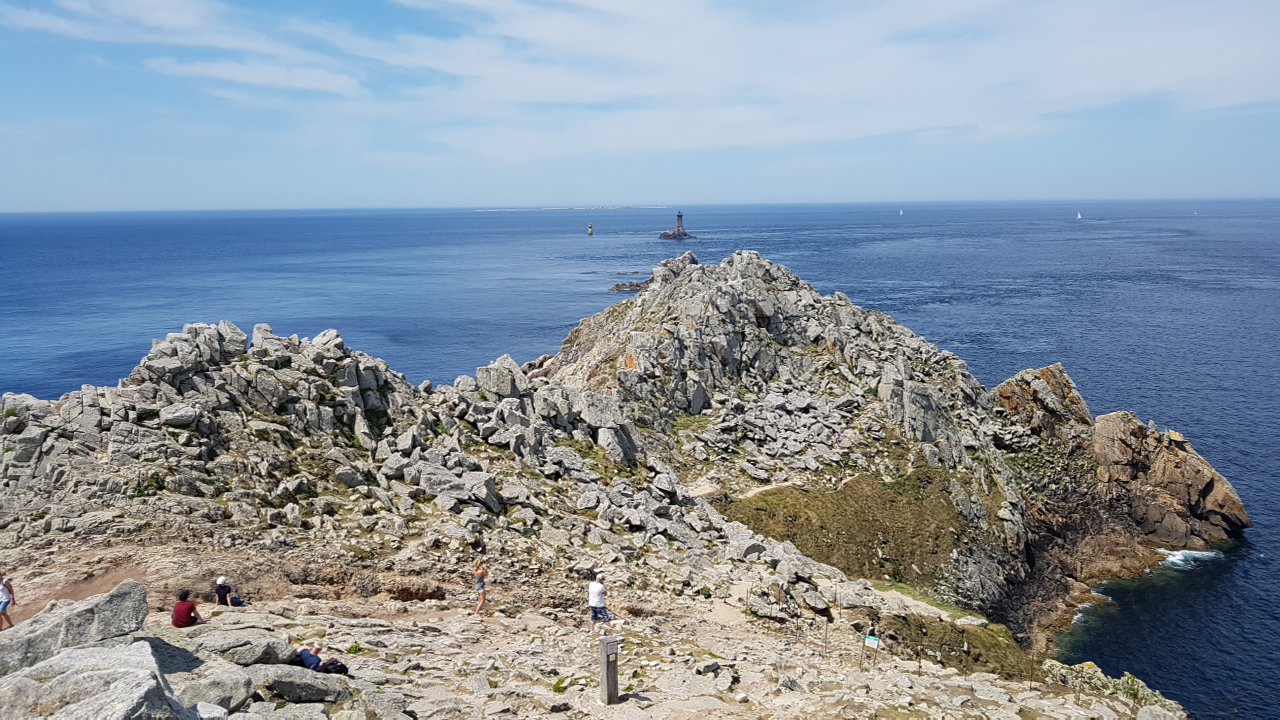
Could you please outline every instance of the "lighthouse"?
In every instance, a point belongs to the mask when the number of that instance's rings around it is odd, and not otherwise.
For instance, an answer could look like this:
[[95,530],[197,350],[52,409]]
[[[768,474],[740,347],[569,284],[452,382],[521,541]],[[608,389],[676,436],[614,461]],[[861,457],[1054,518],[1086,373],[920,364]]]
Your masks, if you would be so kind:
[[678,211],[676,218],[676,228],[662,232],[659,236],[660,239],[688,239],[696,237],[688,234],[683,225],[683,213]]

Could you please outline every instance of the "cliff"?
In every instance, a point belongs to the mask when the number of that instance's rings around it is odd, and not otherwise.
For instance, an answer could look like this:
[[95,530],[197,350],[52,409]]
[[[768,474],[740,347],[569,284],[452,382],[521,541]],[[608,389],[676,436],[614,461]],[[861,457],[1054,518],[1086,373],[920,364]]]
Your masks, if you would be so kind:
[[[449,386],[413,385],[381,361],[348,348],[335,330],[310,339],[277,336],[260,324],[250,337],[231,324],[194,325],[160,340],[119,388],[84,388],[55,401],[6,394],[0,422],[0,561],[27,570],[19,579],[49,598],[125,570],[146,576],[161,595],[219,574],[242,578],[261,595],[429,604],[466,576],[463,563],[482,553],[517,579],[506,591],[513,607],[577,608],[581,577],[603,571],[635,601],[634,612],[691,618],[725,609],[752,617],[734,649],[747,665],[768,663],[759,645],[779,628],[831,631],[855,647],[858,632],[876,625],[899,658],[1032,681],[1050,680],[1001,627],[940,601],[950,601],[1008,624],[1026,643],[1080,584],[1129,568],[1147,547],[1200,547],[1237,537],[1250,521],[1233,489],[1177,433],[1152,431],[1127,414],[1094,418],[1060,366],[1025,372],[988,392],[953,354],[941,351],[884,315],[857,307],[841,294],[825,298],[785,269],[750,253],[737,253],[718,266],[701,266],[690,254],[662,263],[638,295],[582,322],[558,353],[521,366],[506,356]],[[791,705],[748,694],[743,714],[782,713]],[[822,695],[822,681],[789,678],[787,689]],[[888,579],[918,600],[859,578]],[[830,697],[805,706],[810,714],[836,708]],[[663,629],[697,638],[696,622]],[[872,693],[869,710],[902,700]]]
[[1023,633],[1061,609],[1059,603],[1081,584],[1149,563],[1150,547],[1200,549],[1237,538],[1250,521],[1234,489],[1176,432],[1155,432],[1122,412],[1095,419],[1061,365],[1021,373],[988,392],[959,358],[927,342],[883,314],[859,308],[841,293],[825,298],[789,271],[750,253],[737,253],[718,266],[701,266],[690,253],[662,264],[639,295],[583,322],[539,372],[567,385],[612,392],[640,427],[649,451],[682,469],[682,478],[733,516],[769,535],[794,541],[804,552],[855,574],[902,580],[1001,619]]

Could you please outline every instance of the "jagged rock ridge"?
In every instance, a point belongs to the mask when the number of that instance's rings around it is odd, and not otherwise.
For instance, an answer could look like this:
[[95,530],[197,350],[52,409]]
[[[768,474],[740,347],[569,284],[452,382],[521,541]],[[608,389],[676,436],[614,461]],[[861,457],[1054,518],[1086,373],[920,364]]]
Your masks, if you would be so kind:
[[[638,423],[656,430],[644,438],[671,463],[689,468],[683,480],[733,498],[782,485],[843,487],[856,475],[877,478],[884,484],[942,484],[955,514],[935,540],[952,554],[933,572],[914,567],[914,575],[932,579],[939,592],[1023,626],[1097,567],[1114,561],[1088,545],[1105,536],[1117,555],[1139,545],[1200,549],[1238,537],[1250,521],[1234,489],[1175,432],[1150,432],[1128,414],[1094,418],[1062,366],[1026,371],[987,392],[959,359],[920,338],[885,315],[856,307],[841,293],[825,298],[790,272],[751,253],[737,253],[718,266],[703,266],[690,254],[662,263],[640,295],[582,323],[543,371],[566,385],[613,391]],[[691,414],[705,421],[673,443],[669,437]],[[813,544],[793,536],[804,550],[825,557]]]
[[[159,342],[118,388],[84,388],[53,402],[6,394],[0,424],[0,538],[11,566],[47,563],[46,550],[183,542],[220,555],[217,562],[243,577],[278,578],[294,592],[332,598],[335,586],[404,599],[426,598],[460,560],[487,551],[520,569],[540,602],[580,603],[562,580],[603,570],[636,592],[729,598],[757,618],[808,623],[855,611],[867,620],[912,614],[946,615],[848,578],[889,574],[1027,630],[1079,583],[1114,569],[1115,555],[1150,543],[1189,548],[1236,537],[1249,520],[1233,490],[1179,435],[1138,430],[1121,415],[1094,419],[1060,366],[1026,372],[988,393],[960,360],[840,294],[824,298],[785,269],[750,253],[737,253],[718,266],[702,266],[689,254],[661,264],[639,295],[581,323],[558,354],[521,366],[506,356],[447,387],[413,386],[381,361],[348,348],[334,330],[309,339],[279,337],[260,324],[250,338],[231,324],[191,325]],[[893,505],[899,515],[858,514],[869,498]],[[823,512],[769,512],[772,501],[810,507],[821,500]],[[266,567],[251,556],[262,552],[280,559]],[[857,521],[832,526],[833,515]]]

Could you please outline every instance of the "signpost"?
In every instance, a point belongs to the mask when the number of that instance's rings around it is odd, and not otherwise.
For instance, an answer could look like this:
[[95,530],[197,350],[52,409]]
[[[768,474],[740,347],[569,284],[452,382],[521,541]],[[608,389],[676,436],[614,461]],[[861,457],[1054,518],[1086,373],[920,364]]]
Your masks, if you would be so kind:
[[605,705],[617,704],[619,700],[618,671],[618,657],[623,638],[619,637],[601,637],[600,642],[600,677],[601,699]]
[[871,654],[871,664],[873,667],[881,645],[881,639],[871,634],[872,631],[868,631],[868,633],[864,635],[864,639],[862,645],[862,654],[859,665],[861,670],[869,650]]

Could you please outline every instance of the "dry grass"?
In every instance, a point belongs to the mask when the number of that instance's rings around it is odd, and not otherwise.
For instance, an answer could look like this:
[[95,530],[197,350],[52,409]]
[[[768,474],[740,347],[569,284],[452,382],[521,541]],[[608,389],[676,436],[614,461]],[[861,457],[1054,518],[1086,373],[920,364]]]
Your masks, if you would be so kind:
[[749,498],[731,501],[722,510],[727,516],[775,539],[792,541],[802,552],[819,561],[836,566],[852,577],[886,578],[926,589],[934,584],[940,568],[948,563],[961,523],[945,489],[946,483],[917,473],[888,483],[862,475],[852,477],[835,491],[787,488],[761,493]]

